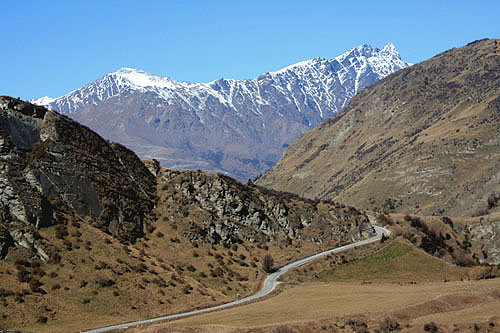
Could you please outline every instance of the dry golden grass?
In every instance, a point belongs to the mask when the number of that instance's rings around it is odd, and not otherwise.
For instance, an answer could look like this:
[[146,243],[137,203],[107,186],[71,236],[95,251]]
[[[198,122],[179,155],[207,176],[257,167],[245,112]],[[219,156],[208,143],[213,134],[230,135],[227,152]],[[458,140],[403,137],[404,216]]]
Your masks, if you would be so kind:
[[[312,331],[306,328],[311,327],[324,320],[337,326],[347,318],[363,318],[368,324],[379,323],[387,316],[398,318],[399,322],[407,324],[417,331],[422,330],[422,324],[433,320],[440,325],[450,323],[461,314],[461,323],[482,322],[495,319],[499,312],[500,279],[469,282],[432,283],[416,285],[375,284],[371,285],[337,283],[300,285],[285,289],[280,295],[260,302],[218,312],[201,315],[172,322],[153,325],[147,328],[135,328],[132,332],[169,332],[179,330],[187,332],[186,327],[196,327],[199,332],[212,332],[214,327],[236,328],[241,329],[270,325],[275,328],[281,326],[305,325],[303,331]],[[431,308],[435,313],[434,318],[424,311],[421,317],[414,313],[407,322],[401,319],[401,313],[413,311],[419,304],[425,306],[439,298],[447,304],[440,308]],[[472,298],[476,300],[463,306],[463,298]]]
[[[183,228],[160,218],[154,231],[132,245],[125,246],[112,237],[86,223],[74,226],[70,221],[67,226],[68,235],[63,239],[57,239],[54,226],[40,230],[40,234],[62,254],[61,263],[46,263],[41,265],[44,275],[38,277],[46,294],[31,292],[27,295],[0,297],[0,329],[19,329],[30,332],[60,332],[75,331],[181,312],[198,308],[207,307],[237,299],[238,295],[244,296],[256,292],[265,275],[261,267],[261,260],[267,252],[274,257],[276,266],[318,250],[318,246],[306,243],[298,243],[283,249],[273,244],[264,247],[253,243],[246,243],[227,248],[221,245],[214,246],[200,241],[192,243],[182,235]],[[19,282],[17,276],[19,270],[13,260],[0,261],[0,287],[21,294],[29,288],[28,283]],[[223,270],[222,276],[214,277],[210,272],[219,268]],[[99,280],[113,280],[111,286],[101,286]],[[47,317],[47,323],[38,323],[38,318]],[[69,241],[72,245],[71,252],[65,249]]]

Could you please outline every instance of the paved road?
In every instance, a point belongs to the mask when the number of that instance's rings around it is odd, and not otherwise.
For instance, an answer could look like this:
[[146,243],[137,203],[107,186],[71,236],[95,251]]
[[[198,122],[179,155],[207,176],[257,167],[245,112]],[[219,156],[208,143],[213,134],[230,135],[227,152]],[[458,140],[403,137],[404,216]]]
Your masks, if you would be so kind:
[[387,237],[390,233],[390,231],[382,227],[374,226],[377,235],[365,240],[328,250],[287,264],[279,268],[265,279],[262,289],[257,293],[251,296],[239,300],[213,307],[176,314],[149,319],[110,326],[87,331],[84,332],[95,333],[105,332],[118,329],[123,329],[135,326],[152,323],[160,321],[178,319],[189,316],[227,308],[261,298],[269,294],[278,286],[279,282],[277,281],[280,276],[290,270],[307,264],[315,260],[328,255],[341,252],[353,248],[375,242],[381,239],[381,238],[384,233]]

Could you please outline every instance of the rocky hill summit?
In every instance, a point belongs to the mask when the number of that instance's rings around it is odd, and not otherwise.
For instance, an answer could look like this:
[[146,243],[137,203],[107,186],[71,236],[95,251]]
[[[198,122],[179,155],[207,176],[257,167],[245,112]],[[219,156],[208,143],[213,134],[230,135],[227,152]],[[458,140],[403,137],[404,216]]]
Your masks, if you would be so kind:
[[202,240],[213,244],[222,243],[228,246],[235,243],[250,242],[287,244],[295,240],[328,245],[351,242],[367,238],[375,234],[367,216],[354,208],[337,203],[303,199],[294,194],[273,191],[253,185],[244,185],[227,176],[208,174],[198,171],[181,171],[162,169],[159,173],[159,195],[158,214],[162,214],[169,223],[181,225],[185,236],[191,240]]
[[463,47],[449,50],[423,62],[394,73],[358,93],[344,110],[301,137],[285,151],[281,160],[256,183],[278,190],[293,192],[306,197],[339,200],[356,207],[425,215],[477,216],[499,211],[500,191],[500,40],[479,40]]
[[143,159],[157,159],[162,166],[178,169],[199,169],[213,173],[222,172],[245,182],[272,167],[279,159],[283,150],[299,136],[334,114],[347,104],[350,98],[367,86],[395,71],[408,66],[401,58],[394,45],[389,44],[379,50],[368,45],[358,46],[333,59],[316,58],[298,63],[274,72],[270,72],[249,80],[220,79],[207,83],[187,83],[129,68],[122,68],[63,96],[53,99],[46,97],[33,102],[71,117],[93,129],[107,139],[121,143],[133,150]]
[[76,218],[87,221],[113,235],[124,242],[132,242],[143,235],[146,225],[154,221],[154,207],[156,199],[155,186],[155,178],[133,152],[118,144],[109,143],[94,132],[70,119],[55,112],[11,97],[0,96],[0,208],[2,213],[1,226],[1,252],[5,254],[8,247],[17,244],[35,251],[42,259],[48,259],[49,255],[37,239],[35,230],[57,224],[63,214],[74,214]]

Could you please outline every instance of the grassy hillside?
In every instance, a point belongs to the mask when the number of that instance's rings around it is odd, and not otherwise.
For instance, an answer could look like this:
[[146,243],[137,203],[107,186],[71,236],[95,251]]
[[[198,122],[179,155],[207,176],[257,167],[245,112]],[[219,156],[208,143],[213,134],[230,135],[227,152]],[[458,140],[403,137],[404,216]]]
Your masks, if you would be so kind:
[[341,265],[337,267],[323,271],[316,275],[312,281],[333,282],[352,282],[356,281],[361,282],[399,282],[406,283],[428,281],[454,281],[468,278],[468,269],[462,268],[452,265],[433,257],[422,251],[402,241],[394,241],[389,244],[378,252],[361,259]]
[[298,139],[285,151],[281,160],[257,181],[258,184],[278,190],[288,191],[311,198],[334,199],[361,208],[427,215],[471,216],[500,211],[499,201],[500,137],[500,40],[481,40],[460,48],[449,50],[423,62],[399,71],[363,90],[352,99],[348,107]]

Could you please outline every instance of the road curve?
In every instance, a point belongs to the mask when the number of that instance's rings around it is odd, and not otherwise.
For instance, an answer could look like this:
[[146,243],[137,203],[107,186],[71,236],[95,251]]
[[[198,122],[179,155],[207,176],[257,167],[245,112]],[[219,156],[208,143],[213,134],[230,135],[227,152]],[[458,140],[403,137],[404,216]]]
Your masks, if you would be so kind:
[[176,314],[163,316],[150,319],[126,323],[85,331],[87,333],[100,333],[120,329],[124,329],[135,326],[152,323],[160,321],[178,319],[189,316],[214,311],[231,307],[261,298],[269,294],[278,286],[279,282],[277,281],[280,276],[290,270],[307,264],[315,260],[328,255],[341,252],[353,248],[375,242],[381,239],[383,235],[390,236],[390,231],[382,227],[374,226],[376,232],[376,236],[357,242],[332,249],[301,259],[291,262],[282,266],[268,276],[264,281],[262,289],[256,294],[228,303],[212,307]]

